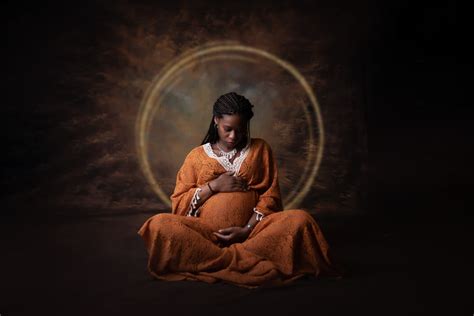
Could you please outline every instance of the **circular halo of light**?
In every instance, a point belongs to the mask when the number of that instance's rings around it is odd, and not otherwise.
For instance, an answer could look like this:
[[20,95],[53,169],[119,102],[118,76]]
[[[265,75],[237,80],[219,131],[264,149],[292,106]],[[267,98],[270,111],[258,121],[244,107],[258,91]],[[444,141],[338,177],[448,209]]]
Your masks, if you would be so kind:
[[[311,126],[312,122],[310,113],[305,107],[304,110],[309,127],[309,153],[303,174],[308,175],[305,180],[302,176],[294,189],[284,201],[285,209],[296,208],[309,191],[316,177],[322,159],[324,146],[324,132],[323,123],[317,99],[309,84],[299,71],[289,63],[272,54],[260,49],[239,44],[235,42],[215,42],[200,46],[185,53],[168,63],[153,80],[144,95],[138,113],[136,123],[136,143],[140,167],[147,180],[156,194],[167,206],[171,206],[171,202],[167,194],[161,189],[160,185],[153,175],[148,159],[148,150],[146,145],[149,131],[153,116],[160,104],[163,97],[162,92],[169,82],[176,82],[177,75],[194,63],[212,60],[208,55],[219,54],[213,59],[220,59],[224,58],[231,59],[252,60],[247,57],[240,57],[236,54],[251,54],[262,57],[275,63],[291,74],[301,85],[310,101],[316,116],[317,126],[319,127],[318,146],[314,145],[314,138]],[[316,147],[318,151],[314,154]]]

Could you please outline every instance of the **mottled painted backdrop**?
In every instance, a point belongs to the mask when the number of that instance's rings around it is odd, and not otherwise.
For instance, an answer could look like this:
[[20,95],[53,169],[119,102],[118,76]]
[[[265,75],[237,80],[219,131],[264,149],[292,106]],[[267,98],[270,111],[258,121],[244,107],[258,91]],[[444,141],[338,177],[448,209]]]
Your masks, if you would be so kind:
[[[169,61],[190,49],[212,41],[230,40],[267,51],[291,63],[302,73],[313,89],[319,101],[326,139],[323,158],[316,180],[301,206],[314,214],[352,214],[365,211],[367,204],[368,171],[366,73],[370,10],[364,3],[344,4],[335,7],[305,3],[294,4],[246,3],[221,5],[217,3],[202,4],[111,1],[98,1],[50,5],[16,6],[9,24],[11,56],[8,67],[9,96],[3,112],[8,151],[3,157],[2,198],[10,208],[30,209],[33,214],[40,209],[50,213],[85,214],[151,211],[165,211],[166,207],[152,191],[139,167],[135,141],[135,124],[140,103],[152,80]],[[304,93],[295,80],[269,63],[256,66],[245,63],[223,61],[210,64],[206,69],[191,69],[185,72],[176,87],[167,97],[155,119],[150,138],[152,168],[166,192],[171,192],[174,184],[174,174],[189,149],[199,144],[209,123],[213,100],[230,89],[244,93],[255,105],[255,117],[252,127],[253,135],[266,138],[274,148],[281,172],[282,192],[286,194],[301,175],[300,171],[305,162],[307,130],[300,104],[307,103]],[[233,73],[232,79],[221,75]]]

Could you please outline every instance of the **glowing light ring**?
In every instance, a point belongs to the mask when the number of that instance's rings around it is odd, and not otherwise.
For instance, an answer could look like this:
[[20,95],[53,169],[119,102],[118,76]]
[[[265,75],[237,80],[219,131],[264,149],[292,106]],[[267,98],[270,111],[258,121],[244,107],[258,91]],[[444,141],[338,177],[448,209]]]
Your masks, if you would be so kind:
[[[147,137],[154,114],[159,107],[163,96],[159,95],[170,82],[175,82],[176,76],[191,65],[188,64],[197,61],[202,62],[214,59],[220,59],[225,58],[252,61],[247,57],[239,57],[238,55],[232,54],[210,57],[206,56],[212,54],[230,52],[253,54],[267,59],[277,64],[293,75],[301,85],[305,91],[311,103],[316,114],[317,124],[320,130],[318,139],[319,144],[316,156],[316,161],[314,163],[314,156],[315,148],[311,117],[306,108],[303,109],[305,113],[309,128],[309,144],[308,157],[303,174],[308,176],[305,181],[302,176],[297,184],[284,201],[285,209],[296,208],[310,189],[316,176],[323,156],[324,140],[324,129],[319,107],[316,97],[311,88],[303,76],[299,73],[297,69],[287,62],[265,51],[252,47],[240,45],[234,42],[220,42],[201,46],[189,51],[171,62],[157,75],[147,90],[141,103],[138,114],[136,124],[137,151],[140,165],[145,176],[153,190],[166,205],[171,206],[170,200],[166,193],[162,190],[158,182],[154,177],[148,160]],[[300,190],[301,183],[304,182],[303,186]]]

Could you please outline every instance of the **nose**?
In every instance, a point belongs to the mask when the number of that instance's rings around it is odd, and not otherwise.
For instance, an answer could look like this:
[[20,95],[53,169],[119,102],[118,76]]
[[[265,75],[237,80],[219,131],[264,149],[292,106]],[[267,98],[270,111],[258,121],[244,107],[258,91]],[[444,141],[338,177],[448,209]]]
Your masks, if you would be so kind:
[[236,135],[235,131],[231,131],[231,133],[229,135],[229,139],[233,141],[236,139]]

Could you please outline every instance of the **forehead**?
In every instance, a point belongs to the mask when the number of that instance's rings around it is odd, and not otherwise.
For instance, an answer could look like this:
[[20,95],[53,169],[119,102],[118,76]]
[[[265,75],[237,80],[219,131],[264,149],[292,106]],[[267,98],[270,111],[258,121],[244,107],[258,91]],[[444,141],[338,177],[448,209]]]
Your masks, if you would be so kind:
[[220,120],[221,123],[227,126],[234,127],[238,127],[242,126],[245,122],[244,121],[239,114],[227,115],[229,114],[224,114]]

